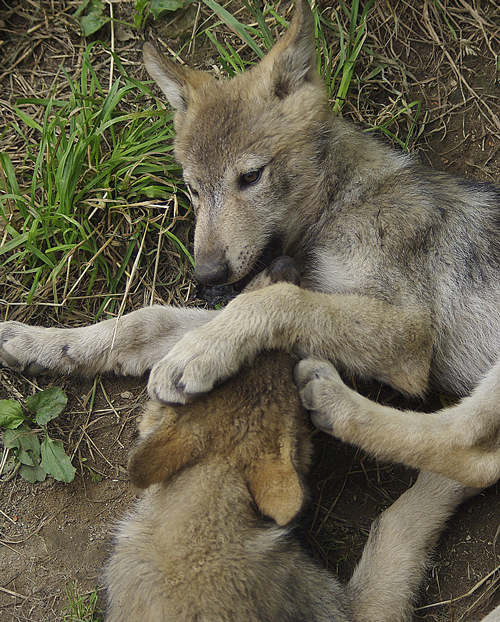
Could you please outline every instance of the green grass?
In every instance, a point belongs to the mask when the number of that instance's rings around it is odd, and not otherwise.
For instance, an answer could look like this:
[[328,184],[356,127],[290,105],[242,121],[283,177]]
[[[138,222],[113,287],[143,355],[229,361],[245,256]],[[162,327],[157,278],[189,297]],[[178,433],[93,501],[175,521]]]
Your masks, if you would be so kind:
[[[159,100],[147,107],[144,98],[153,99],[150,87],[128,76],[116,56],[114,60],[120,74],[108,90],[101,82],[91,62],[92,48],[100,44],[90,44],[84,53],[80,81],[74,81],[65,73],[69,93],[66,98],[19,99],[14,106],[18,121],[14,128],[23,139],[25,152],[22,163],[15,168],[7,152],[0,154],[0,187],[4,192],[0,199],[0,231],[4,229],[4,239],[0,249],[0,260],[5,271],[1,278],[16,278],[21,287],[23,302],[35,302],[41,289],[57,305],[67,304],[77,284],[84,283],[86,296],[91,294],[97,278],[104,276],[107,293],[97,313],[113,310],[113,295],[122,291],[147,234],[157,234],[164,229],[165,203],[178,191],[180,171],[172,156],[172,114]],[[170,231],[167,236],[179,251],[191,259],[183,244]],[[107,249],[117,242],[123,247],[114,257]],[[69,284],[67,277],[74,269],[79,276]],[[40,119],[29,111],[43,112]]]
[[66,594],[69,605],[63,609],[63,622],[102,622],[104,619],[104,614],[100,610],[97,603],[98,598],[98,594],[97,590],[87,594],[81,594],[76,586],[72,583],[68,581],[66,588]]

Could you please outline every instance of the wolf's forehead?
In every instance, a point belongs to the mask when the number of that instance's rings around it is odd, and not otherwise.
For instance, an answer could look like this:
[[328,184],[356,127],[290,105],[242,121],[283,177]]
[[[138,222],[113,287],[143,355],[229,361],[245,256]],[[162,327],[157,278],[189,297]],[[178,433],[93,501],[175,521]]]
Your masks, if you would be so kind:
[[253,114],[248,110],[244,102],[230,102],[226,103],[215,101],[198,107],[194,115],[186,136],[189,140],[190,150],[197,151],[215,148],[234,149],[240,147],[251,138],[253,121]]
[[227,167],[228,162],[235,164],[243,154],[256,154],[267,153],[271,148],[271,138],[267,130],[268,126],[263,121],[263,117],[267,116],[260,102],[250,99],[246,100],[241,97],[227,99],[217,97],[200,103],[190,113],[185,125],[178,133],[178,148],[184,164],[213,170],[222,167]]

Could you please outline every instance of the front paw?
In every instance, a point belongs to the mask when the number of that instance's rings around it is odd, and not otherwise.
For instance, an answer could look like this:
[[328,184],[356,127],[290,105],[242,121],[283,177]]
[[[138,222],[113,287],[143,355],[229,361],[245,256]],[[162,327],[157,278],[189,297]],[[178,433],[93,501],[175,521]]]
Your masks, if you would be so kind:
[[161,360],[152,368],[148,384],[148,392],[151,398],[162,403],[171,404],[184,404],[198,395],[209,392],[218,380],[223,378],[223,372],[219,364],[220,359],[214,358],[214,349],[209,344],[204,345],[204,340],[188,334]]
[[327,361],[313,358],[309,358],[301,361],[296,365],[294,375],[300,398],[304,407],[311,412],[311,419],[314,425],[323,431],[333,433],[334,422],[332,416],[332,412],[335,400],[335,396],[339,389],[344,390],[345,386],[336,369]]
[[39,329],[14,321],[0,322],[0,363],[11,368],[33,374],[39,374],[47,371],[47,367],[37,361],[37,350],[35,337]]

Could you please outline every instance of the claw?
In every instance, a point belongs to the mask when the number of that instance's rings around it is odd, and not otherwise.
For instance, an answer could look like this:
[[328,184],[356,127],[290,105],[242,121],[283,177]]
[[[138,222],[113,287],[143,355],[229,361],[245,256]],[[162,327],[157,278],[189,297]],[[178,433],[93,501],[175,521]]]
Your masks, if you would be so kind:
[[31,375],[35,375],[50,374],[50,370],[46,367],[35,362],[34,362],[26,366],[23,371]]

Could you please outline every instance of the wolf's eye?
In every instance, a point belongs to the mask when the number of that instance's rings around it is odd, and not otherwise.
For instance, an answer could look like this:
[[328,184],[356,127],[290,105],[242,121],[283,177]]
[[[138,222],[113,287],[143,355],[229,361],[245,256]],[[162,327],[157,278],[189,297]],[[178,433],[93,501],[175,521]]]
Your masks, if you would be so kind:
[[247,172],[247,173],[241,175],[240,180],[240,186],[244,188],[249,185],[254,184],[259,181],[262,175],[263,169],[262,167],[261,169]]

